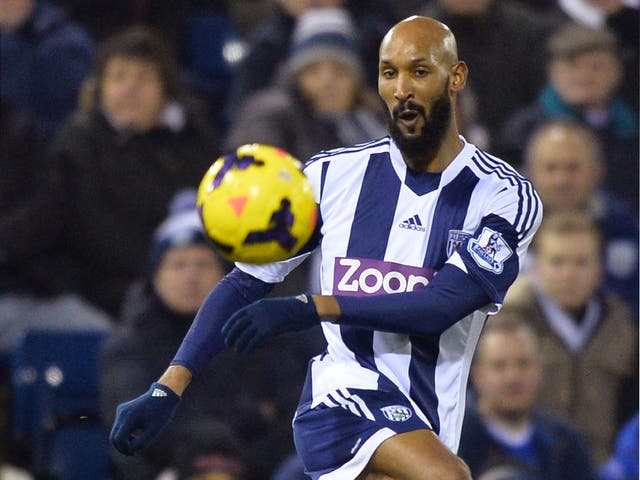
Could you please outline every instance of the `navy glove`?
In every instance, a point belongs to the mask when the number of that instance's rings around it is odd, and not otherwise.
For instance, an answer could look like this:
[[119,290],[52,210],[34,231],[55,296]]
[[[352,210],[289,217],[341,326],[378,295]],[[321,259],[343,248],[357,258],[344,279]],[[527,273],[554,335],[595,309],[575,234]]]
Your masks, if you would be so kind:
[[117,407],[116,416],[110,435],[110,440],[117,450],[126,455],[132,455],[137,451],[143,448],[156,438],[161,431],[169,422],[182,398],[166,386],[158,383],[153,383],[147,392],[132,400],[121,404]]
[[239,310],[223,325],[222,330],[227,346],[233,347],[240,352],[247,352],[252,350],[267,337],[287,332],[292,332],[307,329],[319,323],[319,317],[314,303],[310,295],[299,295],[297,296],[263,299],[255,302]]

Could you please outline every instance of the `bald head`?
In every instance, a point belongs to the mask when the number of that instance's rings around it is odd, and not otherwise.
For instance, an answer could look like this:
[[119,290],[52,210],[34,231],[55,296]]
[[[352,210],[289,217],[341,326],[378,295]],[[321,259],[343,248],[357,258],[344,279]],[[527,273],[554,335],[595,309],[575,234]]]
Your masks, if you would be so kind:
[[455,37],[447,25],[431,18],[422,16],[411,16],[401,21],[391,28],[382,40],[380,50],[380,57],[381,61],[387,57],[395,55],[395,48],[410,49],[415,56],[429,56],[434,63],[448,68],[458,62],[457,46]]
[[456,95],[464,88],[468,72],[466,64],[458,59],[455,37],[447,26],[431,18],[420,16],[412,16],[394,25],[383,39],[380,48],[378,90],[388,109],[390,134],[402,153],[405,161],[411,168],[422,171],[442,172],[462,148],[455,119]]

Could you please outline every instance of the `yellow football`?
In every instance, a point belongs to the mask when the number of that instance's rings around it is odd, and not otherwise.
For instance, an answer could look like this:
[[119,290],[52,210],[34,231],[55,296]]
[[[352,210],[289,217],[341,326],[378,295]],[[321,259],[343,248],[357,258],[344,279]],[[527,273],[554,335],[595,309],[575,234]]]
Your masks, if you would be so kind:
[[317,223],[317,207],[311,183],[302,171],[300,162],[284,150],[272,146],[255,143],[241,146],[234,152],[217,159],[204,175],[199,185],[197,205],[205,232],[218,252],[227,260],[258,264],[274,262],[291,258],[310,240]]

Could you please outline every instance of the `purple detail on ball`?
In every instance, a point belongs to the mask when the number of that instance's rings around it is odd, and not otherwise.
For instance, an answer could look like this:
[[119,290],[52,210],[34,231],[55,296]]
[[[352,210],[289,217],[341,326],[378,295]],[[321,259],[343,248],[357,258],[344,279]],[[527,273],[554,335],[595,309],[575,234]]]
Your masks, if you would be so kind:
[[294,216],[291,210],[291,203],[287,198],[281,200],[280,208],[273,213],[270,220],[268,229],[261,231],[251,231],[245,239],[244,244],[262,243],[275,241],[288,251],[292,250],[297,241],[296,237],[292,236],[289,230],[293,224],[294,220]]
[[223,165],[216,175],[213,182],[213,189],[217,188],[221,184],[226,173],[233,168],[240,170],[244,170],[252,165],[256,165],[260,166],[265,165],[263,161],[255,159],[255,157],[248,155],[242,157],[238,157],[234,154],[229,154],[224,157],[223,161]]

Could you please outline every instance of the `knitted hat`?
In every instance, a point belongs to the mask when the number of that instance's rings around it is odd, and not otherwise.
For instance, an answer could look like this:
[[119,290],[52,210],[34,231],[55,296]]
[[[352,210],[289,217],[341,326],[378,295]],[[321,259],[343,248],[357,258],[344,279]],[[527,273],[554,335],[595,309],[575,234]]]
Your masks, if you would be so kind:
[[598,50],[604,50],[617,51],[618,47],[618,41],[616,35],[610,30],[603,28],[594,28],[579,24],[569,23],[562,27],[549,38],[548,46],[551,56],[555,58],[564,58],[571,57],[586,52]]
[[288,70],[293,73],[297,73],[316,62],[324,60],[331,60],[340,62],[352,68],[358,75],[362,75],[363,69],[362,61],[356,37],[356,29],[347,11],[340,8],[327,7],[311,9],[298,18],[292,37],[291,49],[286,65]]
[[153,236],[149,259],[149,273],[154,274],[166,252],[170,249],[184,247],[196,244],[209,245],[196,209],[197,192],[192,189],[185,189],[176,193],[170,203],[168,216],[158,227]]

